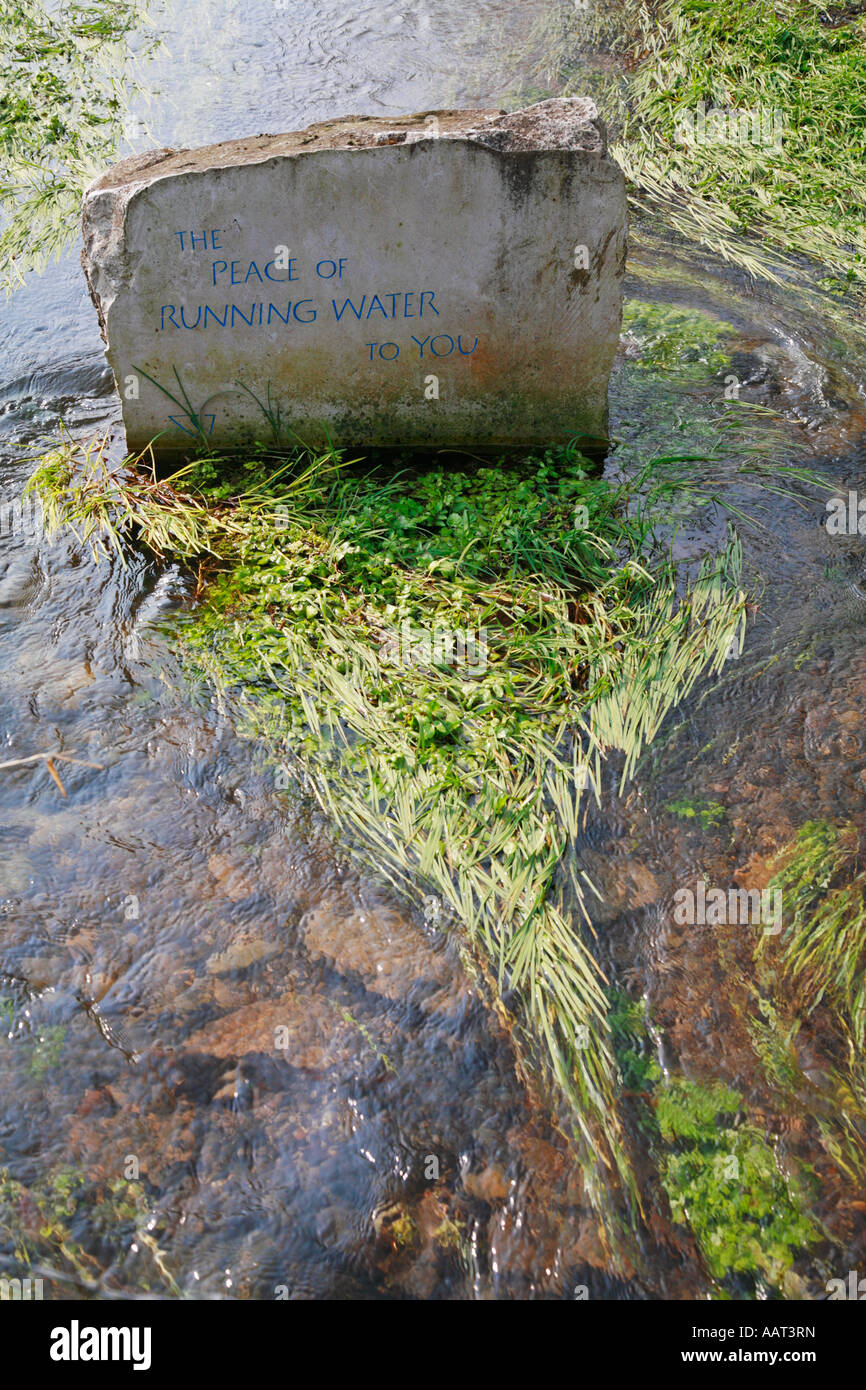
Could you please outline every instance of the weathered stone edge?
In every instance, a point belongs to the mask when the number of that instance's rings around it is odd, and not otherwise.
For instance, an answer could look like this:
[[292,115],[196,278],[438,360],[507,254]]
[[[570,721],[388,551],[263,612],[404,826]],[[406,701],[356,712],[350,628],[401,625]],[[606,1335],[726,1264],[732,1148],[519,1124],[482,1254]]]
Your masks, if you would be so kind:
[[[170,176],[261,163],[278,156],[293,157],[328,150],[358,150],[437,139],[466,140],[508,153],[519,153],[570,150],[604,157],[607,153],[606,129],[591,98],[551,98],[509,114],[502,109],[432,110],[394,118],[355,115],[313,124],[299,131],[255,136],[189,149],[176,150],[166,147],[127,157],[96,178],[84,193],[85,200],[94,193]],[[437,121],[437,134],[431,134],[430,121]]]
[[[591,157],[603,169],[607,154],[607,131],[593,101],[588,97],[549,99],[511,113],[496,109],[421,112],[398,118],[351,116],[314,124],[301,131],[222,142],[190,150],[159,149],[128,157],[101,175],[83,193],[81,265],[104,339],[108,343],[107,319],[116,296],[131,279],[134,269],[124,243],[124,225],[128,206],[136,196],[164,178],[193,176],[235,167],[255,166],[324,151],[368,152],[384,146],[429,143],[442,139],[479,145],[502,157],[564,153]],[[437,134],[432,134],[428,124],[432,116],[437,120]],[[611,174],[620,172],[611,164]]]

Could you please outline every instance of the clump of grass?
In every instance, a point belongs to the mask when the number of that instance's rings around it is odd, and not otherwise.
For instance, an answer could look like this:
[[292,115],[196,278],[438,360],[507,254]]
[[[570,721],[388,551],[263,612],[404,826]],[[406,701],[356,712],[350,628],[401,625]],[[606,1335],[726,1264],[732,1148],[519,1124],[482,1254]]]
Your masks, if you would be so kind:
[[[786,1103],[811,1116],[831,1162],[852,1181],[860,1184],[866,1171],[866,1069],[863,1044],[866,1027],[866,913],[864,907],[866,872],[859,868],[859,837],[854,825],[836,827],[826,821],[805,822],[793,843],[779,853],[780,867],[769,885],[782,891],[783,932],[779,938],[762,937],[755,954],[756,978],[751,987],[756,1009],[747,1020],[753,1046],[769,1081]],[[825,1055],[820,1077],[805,1074],[797,1042],[805,1021],[821,1007],[822,1049]]]
[[237,491],[229,489],[218,505],[186,487],[189,478],[201,465],[190,463],[163,480],[157,476],[154,457],[149,450],[113,469],[108,462],[109,435],[79,442],[64,434],[58,446],[42,455],[24,490],[36,494],[42,502],[44,527],[50,535],[67,529],[99,559],[112,551],[122,562],[126,547],[137,541],[161,559],[169,555],[218,557],[228,546],[240,544],[255,525],[281,526],[298,517],[297,500],[330,462],[313,458],[299,469],[262,451],[256,457],[256,473]]
[[[628,178],[632,250],[642,247],[655,257],[668,250],[671,231],[757,278],[795,289],[800,302],[833,326],[833,338],[846,341],[855,354],[862,350],[861,304],[866,280],[866,243],[859,211],[866,200],[866,15],[861,7],[797,0],[595,0],[577,8],[568,0],[553,0],[544,28],[546,95],[593,95],[610,132],[610,151]],[[752,141],[699,143],[689,139],[688,115],[696,116],[702,101],[705,109],[730,111],[772,121],[781,116],[782,149]]]
[[810,1118],[817,1130],[822,1146],[836,1168],[861,1190],[866,1171],[866,1075],[860,1058],[850,1052],[841,1065],[828,1060],[820,1078],[805,1074],[798,1044],[804,1021],[798,1014],[796,1000],[784,999],[777,980],[766,973],[752,989],[754,1008],[747,1020],[752,1045],[768,1082],[776,1092],[785,1108]]

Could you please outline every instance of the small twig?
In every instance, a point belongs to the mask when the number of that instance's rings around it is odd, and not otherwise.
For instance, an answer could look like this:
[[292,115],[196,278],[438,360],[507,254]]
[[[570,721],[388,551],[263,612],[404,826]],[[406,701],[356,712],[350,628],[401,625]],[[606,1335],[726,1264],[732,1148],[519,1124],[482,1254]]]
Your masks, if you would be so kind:
[[67,792],[54,765],[57,760],[88,767],[103,771],[103,765],[76,758],[71,755],[60,752],[44,752],[18,759],[6,761],[0,764],[0,770],[27,765],[43,761],[52,778],[63,796],[67,798]]
[[51,758],[45,758],[45,765],[51,776],[64,798],[67,798],[67,793]]
[[58,752],[44,752],[25,757],[0,763],[0,770],[28,764],[43,760],[66,761],[104,771],[104,765],[76,758],[71,755]]

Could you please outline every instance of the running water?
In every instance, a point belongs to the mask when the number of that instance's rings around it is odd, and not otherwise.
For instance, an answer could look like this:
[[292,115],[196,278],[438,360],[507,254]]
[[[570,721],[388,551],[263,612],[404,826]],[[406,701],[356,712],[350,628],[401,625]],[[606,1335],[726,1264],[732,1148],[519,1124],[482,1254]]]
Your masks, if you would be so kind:
[[[641,1275],[615,1277],[567,1149],[516,1075],[512,1049],[438,928],[435,902],[417,919],[391,898],[372,864],[360,875],[301,796],[274,788],[273,772],[215,708],[185,698],[161,621],[192,600],[190,576],[143,558],[93,563],[71,536],[50,544],[20,520],[0,533],[0,761],[59,750],[80,761],[56,763],[65,797],[42,763],[0,772],[0,1086],[0,1272],[20,1273],[23,1246],[45,1272],[51,1296],[389,1297],[464,1298],[700,1296],[707,1276],[659,1208]],[[821,526],[824,508],[765,495],[760,528],[745,529],[748,587],[759,596],[745,652],[668,721],[633,787],[620,801],[612,768],[602,814],[592,815],[583,852],[604,900],[594,911],[601,963],[623,989],[649,1001],[661,1062],[699,1078],[722,1076],[754,1100],[762,1091],[744,1024],[746,943],[731,939],[724,986],[717,938],[674,928],[669,907],[677,885],[714,874],[729,881],[786,842],[805,819],[863,820],[865,574],[860,538],[831,538]],[[393,114],[452,106],[513,105],[544,93],[543,0],[421,0],[407,6],[208,1],[156,15],[166,45],[138,76],[150,96],[127,129],[133,146],[202,144],[356,113]],[[748,398],[779,412],[777,436],[790,459],[821,467],[845,489],[864,489],[863,386],[841,344],[800,308],[795,292],[761,291],[645,233],[635,239],[629,299],[702,311],[724,324],[721,341]],[[64,425],[78,437],[116,428],[119,414],[75,248],[10,300],[0,321],[0,503],[15,500],[33,464],[25,452]],[[717,409],[721,383],[709,373],[685,383],[642,370],[640,324],[625,340],[612,385],[612,427],[623,457],[684,451]],[[828,1174],[821,1207],[845,1234],[847,1196]],[[813,1157],[802,1125],[789,1116],[779,1152]],[[707,821],[670,810],[684,803],[721,807]],[[718,541],[725,522],[708,514],[703,541]]]

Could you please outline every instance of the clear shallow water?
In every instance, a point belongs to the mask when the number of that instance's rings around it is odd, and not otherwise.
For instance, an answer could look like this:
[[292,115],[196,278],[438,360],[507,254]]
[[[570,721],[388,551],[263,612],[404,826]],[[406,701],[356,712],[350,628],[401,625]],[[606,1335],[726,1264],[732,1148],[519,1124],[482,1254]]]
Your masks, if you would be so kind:
[[[215,709],[181,700],[170,650],[152,624],[190,598],[189,580],[142,560],[93,566],[70,539],[51,544],[20,534],[0,538],[0,761],[60,747],[100,768],[59,764],[66,799],[40,766],[0,773],[0,979],[5,1041],[0,1041],[0,1162],[16,1185],[5,1193],[16,1227],[0,1231],[0,1254],[11,1268],[22,1239],[52,1268],[51,1295],[172,1292],[209,1297],[572,1297],[581,1285],[595,1297],[698,1297],[705,1281],[692,1255],[671,1247],[659,1217],[641,1278],[615,1279],[565,1149],[515,1075],[513,1055],[447,942],[392,901],[375,874],[350,869],[303,800],[275,793],[272,774]],[[668,1057],[697,1077],[720,1074],[757,1095],[761,1089],[732,991],[719,990],[719,945],[708,933],[675,934],[668,911],[675,886],[704,870],[729,879],[787,839],[807,816],[862,819],[863,679],[860,635],[866,582],[860,538],[830,540],[820,526],[824,506],[768,500],[764,528],[747,533],[746,572],[761,595],[745,656],[726,669],[716,691],[673,717],[632,791],[620,802],[611,776],[606,811],[588,826],[585,860],[606,901],[596,912],[602,960],[624,986],[650,999]],[[168,21],[167,52],[141,74],[154,97],[141,112],[158,144],[196,144],[358,112],[399,112],[451,105],[497,105],[537,78],[539,4],[360,5],[187,5]],[[862,489],[862,368],[791,295],[757,292],[647,237],[636,244],[629,294],[702,307],[731,323],[748,397],[782,412],[786,448]],[[13,298],[0,315],[0,475],[3,501],[17,495],[30,468],[16,447],[64,422],[84,434],[118,419],[76,251]],[[612,382],[613,426],[627,452],[688,446],[688,420],[718,402],[719,382],[667,389],[631,369],[626,352]],[[726,805],[725,832],[707,836],[666,809],[676,796],[713,799]],[[856,1212],[827,1178],[825,1204],[856,1255]],[[74,1244],[74,1259],[36,1241],[48,1213]],[[705,538],[718,538],[725,522],[707,516]]]

